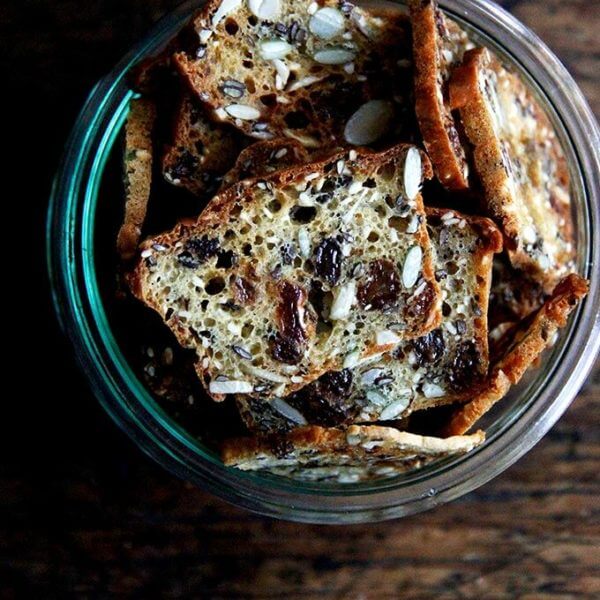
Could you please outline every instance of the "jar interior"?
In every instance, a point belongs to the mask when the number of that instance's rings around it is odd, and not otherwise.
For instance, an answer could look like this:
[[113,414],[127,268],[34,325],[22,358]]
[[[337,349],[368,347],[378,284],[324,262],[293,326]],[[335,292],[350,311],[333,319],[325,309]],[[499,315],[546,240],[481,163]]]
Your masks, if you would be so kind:
[[[216,470],[225,470],[215,449],[224,435],[245,433],[231,403],[218,404],[207,400],[201,402],[197,385],[193,403],[181,406],[157,401],[148,390],[145,381],[149,356],[145,339],[155,339],[179,352],[177,345],[158,316],[134,300],[115,297],[116,254],[114,246],[122,210],[123,196],[121,174],[121,159],[124,123],[131,95],[122,80],[113,90],[115,108],[104,130],[93,161],[93,168],[85,190],[81,240],[85,286],[91,310],[107,353],[130,390],[131,396],[127,402],[140,404],[155,421],[156,427],[181,441],[200,459],[209,462]],[[528,72],[524,72],[500,40],[494,40],[456,15],[452,15],[468,30],[475,40],[490,46],[525,77],[552,120],[567,156],[572,182],[573,214],[577,239],[579,272],[584,273],[588,269],[590,229],[585,190],[579,160],[573,144],[552,102]],[[570,339],[577,327],[577,315],[562,332],[556,344],[542,358],[540,367],[529,372],[519,384],[478,423],[478,427],[486,430],[488,444],[524,417],[560,364]],[[351,489],[358,494],[387,489],[398,489],[410,483],[426,480],[435,474],[448,471],[481,451],[485,444],[467,456],[440,460],[416,471],[367,483],[338,484],[289,481],[275,475],[235,472],[236,479],[257,483],[268,482],[269,486],[308,494],[317,491],[321,494],[344,495]],[[161,211],[154,210],[148,217],[155,228],[160,223],[165,230],[175,223],[176,215],[196,215],[201,204],[163,181],[154,181],[153,195],[161,197]],[[237,419],[237,424],[232,432],[231,426]]]

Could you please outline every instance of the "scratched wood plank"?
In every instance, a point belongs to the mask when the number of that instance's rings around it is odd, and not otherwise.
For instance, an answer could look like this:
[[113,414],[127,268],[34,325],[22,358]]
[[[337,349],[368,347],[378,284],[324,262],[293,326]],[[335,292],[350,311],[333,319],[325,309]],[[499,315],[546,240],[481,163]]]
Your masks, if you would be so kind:
[[[312,598],[592,598],[600,596],[599,441],[600,372],[598,368],[562,419],[534,450],[494,481],[454,503],[402,521],[339,528],[278,522],[248,514],[170,476],[149,460],[117,430],[91,396],[71,360],[68,347],[54,327],[46,296],[36,292],[33,305],[52,356],[40,366],[38,377],[54,394],[8,403],[10,422],[27,424],[10,428],[0,463],[0,597],[55,598],[75,597]],[[16,124],[31,123],[39,146],[36,176],[27,178],[31,198],[37,198],[31,218],[41,228],[45,196],[67,132],[89,88],[161,14],[178,4],[172,0],[99,0],[90,4],[72,0],[6,0],[0,7],[0,63],[14,89]],[[599,10],[586,0],[522,0],[503,3],[537,32],[564,61],[586,93],[596,113],[600,114],[598,75],[600,69]],[[43,280],[43,265],[31,266],[38,281]],[[41,257],[42,242],[34,247]]]

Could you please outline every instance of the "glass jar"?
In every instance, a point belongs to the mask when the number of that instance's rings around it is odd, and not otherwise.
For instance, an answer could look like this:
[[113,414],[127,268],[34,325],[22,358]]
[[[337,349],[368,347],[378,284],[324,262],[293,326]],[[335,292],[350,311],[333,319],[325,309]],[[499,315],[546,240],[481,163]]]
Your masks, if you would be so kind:
[[97,223],[103,204],[100,184],[107,175],[109,155],[119,137],[132,96],[124,77],[130,67],[144,57],[157,53],[184,23],[198,3],[185,3],[157,24],[92,91],[75,124],[53,186],[48,217],[47,252],[55,306],[63,328],[72,341],[78,361],[98,399],[117,424],[151,457],[180,477],[190,481],[235,504],[266,515],[297,521],[328,523],[355,523],[390,519],[422,511],[461,496],[495,477],[533,447],[569,406],[593,364],[600,345],[600,232],[600,132],[589,106],[565,68],[535,34],[493,2],[486,0],[439,0],[442,8],[481,41],[495,50],[525,77],[551,117],[566,153],[571,173],[578,249],[577,270],[591,281],[590,294],[575,313],[539,369],[532,371],[485,419],[486,443],[465,456],[441,460],[415,472],[374,482],[350,484],[304,483],[225,468],[214,451],[204,446],[164,412],[137,378],[115,339],[98,284]]

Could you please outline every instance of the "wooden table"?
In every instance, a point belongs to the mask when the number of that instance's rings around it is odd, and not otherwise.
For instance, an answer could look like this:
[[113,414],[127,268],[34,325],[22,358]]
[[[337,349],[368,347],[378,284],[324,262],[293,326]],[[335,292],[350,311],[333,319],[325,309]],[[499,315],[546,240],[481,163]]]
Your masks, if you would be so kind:
[[[117,430],[95,401],[72,363],[69,348],[56,330],[47,295],[39,290],[44,277],[41,230],[49,181],[71,123],[91,84],[163,13],[177,4],[175,0],[133,0],[84,2],[71,0],[5,0],[0,8],[0,64],[9,88],[2,93],[10,105],[3,131],[11,141],[10,174],[21,192],[4,203],[19,216],[20,256],[25,256],[30,293],[20,295],[22,303],[29,301],[27,332],[14,343],[17,360],[35,360],[36,371],[23,385],[23,396],[3,399],[9,416],[0,466],[0,598],[120,597],[279,598],[576,598],[600,596],[598,500],[600,488],[598,478],[600,377],[597,369],[566,414],[538,446],[503,475],[460,500],[427,513],[395,522],[341,528],[292,524],[252,516],[177,480],[156,466]],[[515,0],[502,3],[540,34],[568,66],[600,114],[600,7],[597,0]]]

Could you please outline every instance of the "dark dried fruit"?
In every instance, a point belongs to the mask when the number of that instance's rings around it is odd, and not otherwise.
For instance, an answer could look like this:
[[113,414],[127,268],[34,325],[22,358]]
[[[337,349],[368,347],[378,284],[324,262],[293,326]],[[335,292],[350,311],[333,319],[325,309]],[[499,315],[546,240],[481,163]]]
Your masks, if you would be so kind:
[[416,339],[412,343],[412,349],[415,356],[417,365],[421,367],[439,362],[443,356],[445,348],[445,343],[442,330],[438,328],[430,332],[426,335]]
[[454,390],[461,390],[466,389],[473,385],[481,376],[480,370],[481,366],[480,357],[475,345],[472,341],[468,341],[462,343],[458,346],[449,376],[449,382]]
[[381,310],[391,308],[397,302],[400,290],[400,280],[394,264],[388,260],[378,260],[370,263],[365,280],[359,286],[357,295],[360,305],[364,308],[369,307],[369,309]]
[[336,426],[353,422],[359,411],[359,407],[353,402],[348,402],[352,392],[353,377],[350,370],[345,369],[338,372],[332,372],[324,374],[320,378],[287,397],[286,402],[298,410],[306,419],[309,423],[324,426]]
[[198,158],[186,149],[182,149],[174,165],[169,169],[168,173],[172,179],[180,179],[192,176],[195,172],[199,164]]
[[219,241],[215,238],[209,238],[206,236],[199,238],[192,238],[187,241],[185,245],[185,250],[200,262],[200,264],[205,262],[210,258],[216,255],[219,250]]
[[254,302],[256,295],[254,286],[245,278],[238,276],[233,280],[233,291],[235,302],[238,305],[243,306]]
[[416,296],[412,296],[407,308],[407,313],[411,316],[420,316],[429,313],[434,302],[435,302],[436,296],[435,290],[431,284],[427,283],[426,286],[421,293]]
[[273,358],[277,361],[292,365],[297,364],[301,358],[302,354],[302,350],[299,344],[295,340],[288,338],[284,338],[281,334],[277,333],[270,339],[270,352]]
[[315,250],[314,262],[315,272],[327,282],[331,285],[335,285],[341,276],[342,268],[343,256],[341,248],[338,242],[332,238],[325,238]]
[[293,340],[298,343],[305,341],[306,334],[301,313],[306,302],[306,293],[302,288],[293,284],[288,281],[284,281],[279,284],[278,289],[280,300],[276,313],[280,332],[283,337]]

